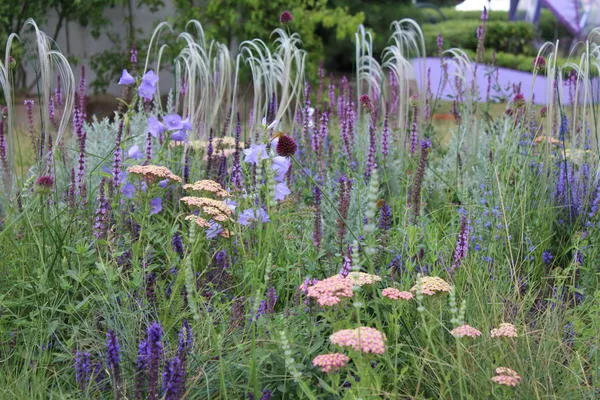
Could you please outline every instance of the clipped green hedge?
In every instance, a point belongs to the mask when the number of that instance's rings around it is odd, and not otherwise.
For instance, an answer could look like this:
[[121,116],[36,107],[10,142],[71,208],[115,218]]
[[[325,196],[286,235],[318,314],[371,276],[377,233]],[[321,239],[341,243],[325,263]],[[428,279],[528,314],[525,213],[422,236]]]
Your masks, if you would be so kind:
[[[441,8],[440,10],[445,19],[436,11],[432,9],[421,9],[420,14],[415,17],[422,23],[434,23],[434,24],[451,21],[462,21],[467,20],[480,22],[481,11],[458,11],[453,8]],[[537,27],[537,33],[540,39],[544,41],[554,41],[558,38],[569,37],[571,35],[567,28],[558,21],[552,12],[546,9],[541,10],[539,23]],[[491,11],[488,15],[488,22],[501,21],[508,22],[508,12],[504,11]]]
[[[422,27],[426,42],[427,53],[431,55],[437,54],[437,38],[438,34],[442,34],[444,41],[444,49],[456,47],[466,50],[477,50],[477,45],[476,30],[480,23],[479,20],[451,20],[434,24],[424,24]],[[496,49],[497,51],[529,54],[533,55],[534,51],[531,42],[535,36],[533,27],[530,23],[520,22],[490,21],[487,25],[487,31],[485,43],[485,47]]]

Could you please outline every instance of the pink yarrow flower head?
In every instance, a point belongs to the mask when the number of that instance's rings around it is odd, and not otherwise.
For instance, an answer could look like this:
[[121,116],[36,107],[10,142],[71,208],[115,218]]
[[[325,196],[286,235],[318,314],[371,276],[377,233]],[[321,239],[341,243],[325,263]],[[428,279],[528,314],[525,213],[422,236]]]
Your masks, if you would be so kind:
[[519,384],[521,380],[520,375],[515,371],[509,368],[505,367],[500,367],[495,369],[496,375],[490,379],[494,382],[503,385],[513,387]]
[[280,23],[285,24],[287,24],[294,20],[292,13],[290,11],[286,10],[280,14],[279,19]]
[[349,298],[353,296],[353,292],[352,290],[353,286],[351,281],[340,275],[336,275],[317,282],[306,289],[306,295],[315,299],[322,306],[330,306],[340,303],[343,297]]
[[331,353],[329,354],[324,354],[316,356],[312,361],[312,364],[316,367],[320,367],[321,371],[326,373],[333,372],[343,367],[348,363],[350,359],[347,355],[340,353]]
[[490,337],[507,337],[514,338],[518,336],[516,328],[513,324],[509,323],[501,323],[499,327],[495,328],[490,331]]
[[414,296],[413,294],[407,291],[401,291],[395,288],[393,288],[389,287],[382,290],[382,296],[386,297],[393,300],[409,300],[413,298]]
[[475,328],[469,325],[465,324],[457,327],[450,331],[451,335],[458,338],[467,336],[468,337],[477,337],[481,335],[481,332]]
[[317,303],[323,306],[330,306],[338,304],[344,297],[349,298],[353,296],[353,288],[356,286],[361,286],[374,283],[382,280],[378,276],[360,272],[352,272],[345,277],[339,274],[333,276],[317,282],[313,285],[308,287],[306,293],[308,297],[316,298]]
[[386,349],[385,342],[386,338],[384,334],[374,328],[366,327],[361,327],[354,329],[347,329],[336,332],[330,336],[330,342],[337,345],[350,347],[358,351],[365,353],[384,354]]

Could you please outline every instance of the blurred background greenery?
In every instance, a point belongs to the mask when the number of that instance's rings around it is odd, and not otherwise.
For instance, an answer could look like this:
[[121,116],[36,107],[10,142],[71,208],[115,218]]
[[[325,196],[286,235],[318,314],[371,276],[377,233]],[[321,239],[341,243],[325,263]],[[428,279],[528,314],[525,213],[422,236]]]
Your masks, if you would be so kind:
[[[227,43],[234,53],[241,41],[257,37],[267,40],[272,30],[282,26],[278,18],[282,11],[289,10],[295,18],[285,28],[299,33],[309,56],[309,76],[315,76],[316,69],[322,64],[328,72],[349,74],[354,68],[354,33],[361,22],[374,35],[374,56],[378,56],[387,44],[391,22],[404,18],[412,18],[421,24],[424,33],[428,55],[436,56],[438,52],[436,41],[438,34],[444,37],[444,48],[459,47],[472,55],[476,50],[477,42],[475,31],[480,23],[480,11],[468,12],[454,10],[455,0],[430,0],[426,3],[418,2],[414,6],[411,0],[169,0],[51,0],[26,1],[0,0],[0,38],[4,44],[10,32],[19,32],[26,18],[33,17],[42,27],[48,20],[48,15],[53,15],[52,26],[45,26],[46,32],[55,38],[70,24],[74,23],[84,27],[95,38],[106,36],[113,44],[110,49],[99,52],[89,49],[89,64],[95,75],[91,85],[95,92],[102,92],[117,79],[128,60],[130,46],[136,46],[142,58],[150,37],[137,25],[142,24],[150,29],[160,21],[159,15],[168,9],[168,19],[175,28],[175,32],[183,30],[187,21],[197,19],[203,24],[208,38]],[[490,12],[486,39],[487,59],[491,61],[493,52],[498,66],[528,71],[541,43],[558,39],[569,42],[569,33],[548,10],[542,10],[539,26],[523,22],[509,22],[507,12],[495,11]],[[107,10],[122,8],[127,26],[123,35],[117,35]],[[168,52],[164,58],[168,70],[171,59],[179,52],[175,34],[161,39],[170,44]],[[20,59],[23,49],[16,47],[15,55],[21,86],[26,84],[25,72],[21,66]],[[140,21],[135,18],[142,7],[158,17],[153,21]],[[79,60],[67,50],[62,49],[76,64]]]

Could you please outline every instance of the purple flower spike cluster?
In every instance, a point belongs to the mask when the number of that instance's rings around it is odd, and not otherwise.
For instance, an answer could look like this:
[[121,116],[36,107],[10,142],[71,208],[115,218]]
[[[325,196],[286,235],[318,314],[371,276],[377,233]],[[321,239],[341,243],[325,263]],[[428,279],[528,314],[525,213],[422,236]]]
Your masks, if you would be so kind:
[[[158,399],[159,390],[158,386],[159,370],[161,362],[163,358],[163,345],[162,341],[163,331],[159,323],[153,322],[147,331],[146,339],[141,341],[138,347],[138,355],[136,365],[137,369],[136,390],[136,398],[144,398],[152,400]],[[145,398],[143,393],[147,390],[147,395]]]
[[459,231],[457,237],[456,246],[454,251],[453,262],[449,272],[453,272],[462,265],[462,260],[467,256],[469,240],[468,239],[469,225],[465,209],[459,209],[460,217],[460,222]]
[[106,335],[107,362],[109,368],[112,374],[114,384],[118,387],[120,386],[120,346],[116,334],[113,330],[109,330]]
[[74,364],[76,376],[76,381],[81,391],[85,391],[89,383],[91,375],[91,366],[90,353],[81,351],[77,351],[75,355],[75,360]]

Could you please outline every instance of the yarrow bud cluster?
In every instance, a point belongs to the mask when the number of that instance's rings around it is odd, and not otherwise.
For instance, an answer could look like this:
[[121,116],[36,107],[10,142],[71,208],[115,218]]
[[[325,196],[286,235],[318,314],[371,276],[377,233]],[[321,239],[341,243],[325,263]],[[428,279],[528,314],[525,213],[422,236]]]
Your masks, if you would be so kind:
[[496,375],[490,379],[494,382],[503,385],[513,387],[519,384],[521,380],[520,375],[515,371],[509,368],[504,367],[500,367],[495,369]]

